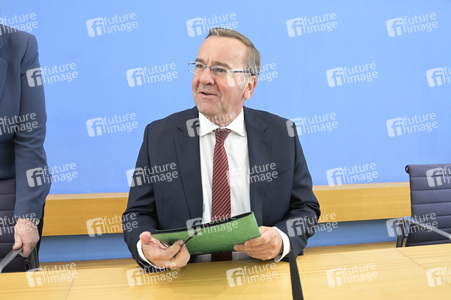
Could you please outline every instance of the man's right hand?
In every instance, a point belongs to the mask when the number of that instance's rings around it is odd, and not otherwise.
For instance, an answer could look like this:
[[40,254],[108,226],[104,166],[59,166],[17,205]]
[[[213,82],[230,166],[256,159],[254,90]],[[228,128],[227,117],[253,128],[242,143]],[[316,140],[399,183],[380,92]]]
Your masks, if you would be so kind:
[[181,246],[184,242],[181,240],[176,241],[171,247],[167,247],[151,236],[150,232],[147,231],[140,234],[141,245],[143,252],[144,256],[151,262],[155,265],[159,267],[172,268],[180,268],[186,266],[190,258],[190,254],[186,246],[186,245]]

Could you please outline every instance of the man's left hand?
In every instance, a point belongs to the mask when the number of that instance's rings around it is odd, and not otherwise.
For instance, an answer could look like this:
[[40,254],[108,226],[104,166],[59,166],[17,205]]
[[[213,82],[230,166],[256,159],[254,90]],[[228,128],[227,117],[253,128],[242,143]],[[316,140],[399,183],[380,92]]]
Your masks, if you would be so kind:
[[283,241],[278,231],[271,227],[261,226],[259,228],[261,236],[247,241],[243,244],[235,245],[234,248],[235,251],[243,252],[252,257],[263,260],[267,260],[272,259],[283,252]]
[[39,240],[39,235],[38,230],[31,220],[19,218],[15,226],[15,230],[14,234],[15,242],[12,249],[20,249],[22,246],[22,250],[19,254],[24,257],[28,257]]

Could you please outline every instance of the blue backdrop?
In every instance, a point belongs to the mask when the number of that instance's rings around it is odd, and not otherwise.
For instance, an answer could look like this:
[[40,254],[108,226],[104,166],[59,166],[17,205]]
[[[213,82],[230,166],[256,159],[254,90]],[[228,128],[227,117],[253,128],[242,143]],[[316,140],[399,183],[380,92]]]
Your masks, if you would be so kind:
[[78,193],[125,192],[129,189],[126,172],[134,167],[145,127],[150,122],[194,105],[191,92],[191,77],[186,63],[193,61],[209,27],[220,26],[235,29],[249,37],[260,51],[262,58],[262,70],[256,91],[246,106],[269,111],[295,121],[315,185],[337,185],[355,183],[408,181],[403,167],[410,163],[431,163],[450,162],[451,96],[451,2],[443,0],[361,1],[353,0],[331,1],[276,1],[262,4],[250,1],[63,1],[6,0],[2,2],[1,23],[32,33],[38,38],[42,74],[28,79],[45,86],[48,121],[48,131],[45,145],[54,182],[50,193]]

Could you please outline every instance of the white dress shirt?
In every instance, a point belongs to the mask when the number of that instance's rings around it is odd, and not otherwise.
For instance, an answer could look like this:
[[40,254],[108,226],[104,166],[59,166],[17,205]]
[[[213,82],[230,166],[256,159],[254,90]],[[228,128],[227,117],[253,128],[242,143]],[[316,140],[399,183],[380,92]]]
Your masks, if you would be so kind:
[[[240,113],[230,124],[224,127],[231,130],[224,142],[224,147],[227,154],[229,169],[229,177],[231,201],[231,216],[235,216],[241,214],[251,211],[250,202],[249,163],[248,147],[244,117],[244,113],[242,109]],[[211,222],[212,192],[213,162],[214,148],[216,141],[214,130],[221,127],[211,122],[203,114],[199,113],[199,135],[200,151],[201,173],[203,197],[203,211],[202,215],[203,223]],[[283,242],[283,253],[275,257],[274,261],[279,262],[290,250],[291,246],[287,235],[276,227],[272,227],[278,231],[282,238]],[[196,261],[211,261],[211,255],[200,255]],[[141,240],[137,245],[139,254],[142,259],[154,266],[143,256],[141,245]],[[238,252],[232,252],[232,259],[236,259],[245,258]]]

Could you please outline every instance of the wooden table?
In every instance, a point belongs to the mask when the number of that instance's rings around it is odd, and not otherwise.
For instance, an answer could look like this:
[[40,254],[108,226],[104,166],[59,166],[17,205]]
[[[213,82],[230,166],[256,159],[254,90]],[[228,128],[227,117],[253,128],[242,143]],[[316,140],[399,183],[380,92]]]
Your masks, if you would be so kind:
[[[291,289],[288,263],[279,263],[256,261],[233,261],[229,262],[203,263],[191,264],[182,269],[152,274],[143,274],[133,263],[128,266],[93,269],[72,269],[69,264],[65,270],[61,266],[56,270],[49,268],[44,272],[4,274],[0,274],[0,299],[163,299],[291,299]],[[305,299],[451,299],[451,244],[441,245],[346,252],[306,255],[297,259]]]

